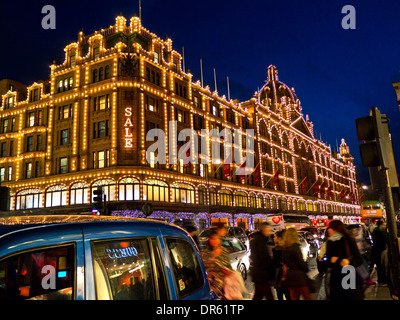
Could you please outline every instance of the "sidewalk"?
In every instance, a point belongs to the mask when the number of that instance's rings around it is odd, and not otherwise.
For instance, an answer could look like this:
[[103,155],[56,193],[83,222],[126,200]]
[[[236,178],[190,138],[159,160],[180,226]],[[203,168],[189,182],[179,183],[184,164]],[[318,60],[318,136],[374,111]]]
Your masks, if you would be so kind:
[[[378,284],[374,285],[371,285],[366,288],[365,293],[365,300],[393,300],[391,296],[390,291],[388,286],[380,286]],[[374,270],[371,274],[371,279],[376,282],[377,282],[377,274],[375,268]]]

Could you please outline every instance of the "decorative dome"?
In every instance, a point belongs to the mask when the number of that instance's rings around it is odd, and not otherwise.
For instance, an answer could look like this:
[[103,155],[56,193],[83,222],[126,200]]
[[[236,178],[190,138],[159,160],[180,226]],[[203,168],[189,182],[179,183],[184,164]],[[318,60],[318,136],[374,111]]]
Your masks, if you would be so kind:
[[268,74],[268,79],[264,85],[259,92],[258,98],[258,102],[263,105],[270,108],[274,112],[279,112],[280,108],[286,105],[289,105],[297,111],[301,112],[300,102],[297,97],[294,91],[294,88],[290,88],[285,84],[279,81],[278,75],[278,71],[274,65],[270,65],[267,72]]

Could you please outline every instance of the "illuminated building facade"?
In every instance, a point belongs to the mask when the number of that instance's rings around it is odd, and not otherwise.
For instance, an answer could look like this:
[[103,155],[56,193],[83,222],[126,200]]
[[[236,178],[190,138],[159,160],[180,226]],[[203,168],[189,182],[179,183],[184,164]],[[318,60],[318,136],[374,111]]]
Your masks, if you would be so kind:
[[[61,65],[52,64],[49,80],[26,86],[11,80],[1,80],[0,87],[2,98],[0,112],[0,176],[1,184],[11,188],[11,209],[36,212],[40,209],[50,212],[75,212],[90,211],[94,190],[101,186],[107,198],[109,210],[116,214],[142,215],[141,210],[144,203],[152,203],[154,210],[153,217],[171,220],[178,218],[192,218],[204,225],[212,219],[227,219],[230,224],[238,224],[251,228],[268,213],[279,212],[304,213],[311,215],[332,215],[358,216],[360,212],[357,197],[355,166],[343,139],[338,154],[314,135],[312,122],[303,117],[301,104],[293,90],[280,81],[275,66],[268,67],[268,82],[249,100],[241,103],[236,100],[228,100],[193,80],[189,70],[182,70],[182,56],[172,48],[172,39],[163,40],[142,27],[139,18],[133,16],[128,26],[125,18],[119,15],[116,19],[116,24],[91,35],[78,34],[78,41],[65,47],[65,60]],[[201,129],[228,129],[245,135],[240,143],[233,145],[242,157],[246,150],[246,129],[254,129],[256,171],[243,179],[232,173],[241,165],[231,164],[228,176],[223,165],[212,164],[210,156],[200,155],[208,164],[160,164],[146,158],[146,149],[155,142],[146,141],[146,132],[153,128],[160,128],[166,133],[167,146],[169,137],[186,128],[191,128],[201,136]],[[165,150],[167,159],[177,156],[179,144]],[[173,127],[169,126],[169,121],[175,121]],[[206,141],[211,149],[209,136]]]

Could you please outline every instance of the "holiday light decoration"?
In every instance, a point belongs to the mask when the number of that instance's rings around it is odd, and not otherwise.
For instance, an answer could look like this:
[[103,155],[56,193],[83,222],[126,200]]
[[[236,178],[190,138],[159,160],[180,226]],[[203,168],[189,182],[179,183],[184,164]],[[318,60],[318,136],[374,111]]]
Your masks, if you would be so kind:
[[[143,27],[138,17],[131,18],[127,27],[125,17],[118,16],[114,25],[90,35],[79,32],[78,41],[65,46],[65,61],[57,66],[54,62],[50,67],[49,93],[45,94],[45,83],[35,83],[27,87],[27,99],[19,102],[17,92],[8,92],[1,97],[0,122],[9,117],[17,117],[18,128],[17,132],[0,133],[0,142],[15,139],[16,152],[13,156],[0,158],[0,167],[13,164],[16,178],[3,184],[11,188],[12,206],[15,210],[19,194],[23,191],[34,189],[42,194],[41,207],[45,206],[45,195],[50,186],[62,185],[67,189],[65,203],[70,206],[70,188],[78,181],[83,182],[88,186],[87,203],[91,202],[91,188],[96,181],[112,178],[116,202],[119,198],[119,181],[124,177],[131,177],[139,180],[140,200],[144,199],[147,178],[164,182],[168,185],[169,202],[173,201],[173,186],[180,185],[193,188],[195,197],[190,205],[211,206],[210,191],[212,187],[219,205],[221,190],[230,190],[234,206],[236,192],[244,192],[252,212],[231,214],[222,211],[193,213],[181,210],[185,204],[176,203],[175,212],[155,211],[153,217],[159,219],[193,219],[198,226],[201,219],[208,226],[213,219],[227,219],[233,226],[238,219],[246,220],[249,228],[254,228],[256,219],[265,219],[267,213],[276,211],[282,203],[286,206],[283,210],[308,211],[360,215],[358,204],[341,200],[339,195],[343,189],[357,196],[355,168],[347,146],[342,142],[340,152],[332,154],[331,148],[314,136],[313,123],[303,117],[300,101],[295,94],[294,89],[279,81],[276,68],[272,65],[268,69],[268,81],[251,99],[240,103],[234,100],[229,101],[207,85],[203,87],[199,81],[193,82],[193,74],[181,68],[182,56],[172,48],[172,39],[163,40]],[[208,162],[201,177],[199,167],[191,165],[187,174],[180,173],[178,163],[168,164],[178,157],[179,147],[175,145],[165,150],[167,166],[158,168],[149,168],[145,155],[146,121],[157,121],[165,133],[166,147],[172,137],[176,136],[182,127],[194,128],[198,117],[203,119],[203,129],[210,130],[218,126],[221,130],[226,129],[240,133],[244,138],[237,143],[229,144],[220,138],[204,137],[207,144],[207,154],[199,157]],[[255,166],[265,160],[271,164],[267,170],[260,164],[260,186],[252,185],[250,176],[238,183],[232,176],[228,179],[218,177],[218,164],[213,163],[211,148],[213,141],[225,144],[224,151],[226,156],[226,147],[233,147],[239,155],[239,160],[230,167],[234,173],[244,161],[247,149],[242,141],[248,139],[244,122],[255,131]],[[303,178],[298,163],[305,163],[311,167],[317,182],[331,188],[331,194],[308,195],[303,193],[299,184]],[[57,108],[65,104],[73,104],[72,122],[69,126],[71,145],[63,149],[58,144],[57,135],[63,123],[57,117]],[[25,153],[25,135],[47,133],[44,151]],[[26,113],[37,110],[48,111],[48,117],[44,119],[46,126],[26,127]],[[45,175],[27,179],[24,173],[26,162],[42,161]],[[108,93],[110,97],[110,111],[92,111],[93,98]],[[95,123],[108,120],[110,124],[109,136],[99,139],[93,139],[93,127]],[[109,149],[109,164],[101,168],[94,166],[93,154]],[[158,98],[159,111],[155,120],[146,109],[146,95]],[[109,64],[110,71],[109,78],[94,82],[92,78],[93,70]],[[138,58],[138,70],[131,66],[130,75],[124,74],[121,68],[123,59],[134,56]],[[159,85],[146,81],[146,68],[154,68],[160,75]],[[68,173],[58,174],[58,159],[63,156],[69,157]],[[169,122],[176,119],[176,107],[187,114],[187,122],[178,122],[169,128]],[[59,80],[73,78],[73,85],[69,90],[58,92]],[[279,184],[271,189],[267,184],[279,167]],[[124,153],[133,149],[138,155],[138,162],[129,162]],[[130,89],[134,93],[134,99],[126,103],[124,93]],[[38,101],[30,101],[29,97],[34,89],[38,89]],[[177,84],[186,88],[186,97],[177,94]],[[205,203],[200,205],[199,187],[203,187]],[[125,39],[133,33],[137,40],[129,44]],[[131,210],[128,214],[142,217],[141,210]],[[300,153],[303,147],[313,155],[309,158]],[[227,120],[227,111],[232,111],[234,115],[233,122]],[[270,152],[262,153],[262,144],[268,144]],[[127,114],[137,117],[136,128]],[[260,135],[261,127],[265,125],[267,136]],[[200,97],[198,105],[193,104],[195,95]],[[12,101],[11,107],[5,107],[9,97]],[[217,105],[219,112],[215,114],[211,108]],[[194,151],[194,129],[191,138]],[[307,183],[313,183],[310,176]],[[70,62],[74,55],[75,63]],[[202,133],[196,130],[200,138]],[[122,214],[118,210],[113,214]]]

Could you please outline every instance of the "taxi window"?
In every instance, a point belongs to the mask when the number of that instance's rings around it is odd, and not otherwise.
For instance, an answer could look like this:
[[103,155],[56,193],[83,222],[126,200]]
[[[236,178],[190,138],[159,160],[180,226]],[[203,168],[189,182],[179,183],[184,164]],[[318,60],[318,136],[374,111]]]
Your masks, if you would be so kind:
[[26,252],[10,257],[0,261],[0,300],[22,300],[26,299],[35,300],[72,300],[74,296],[74,290],[75,250],[73,245],[70,246],[46,248],[38,250]]
[[242,231],[244,230],[240,228],[236,228],[235,231],[237,236],[241,236],[244,237],[247,235]]
[[155,300],[156,298],[151,257],[147,239],[138,239],[123,239],[94,242],[92,243],[93,247],[92,251],[93,255],[94,272],[97,298],[103,300],[111,299],[118,300]]
[[197,256],[193,247],[189,242],[183,239],[171,238],[165,238],[167,245],[171,262],[178,294],[179,298],[182,298],[196,291],[204,286],[204,280],[201,268]]
[[231,244],[234,249],[234,252],[246,250],[245,249],[243,245],[239,240],[235,239],[233,240],[232,240]]

